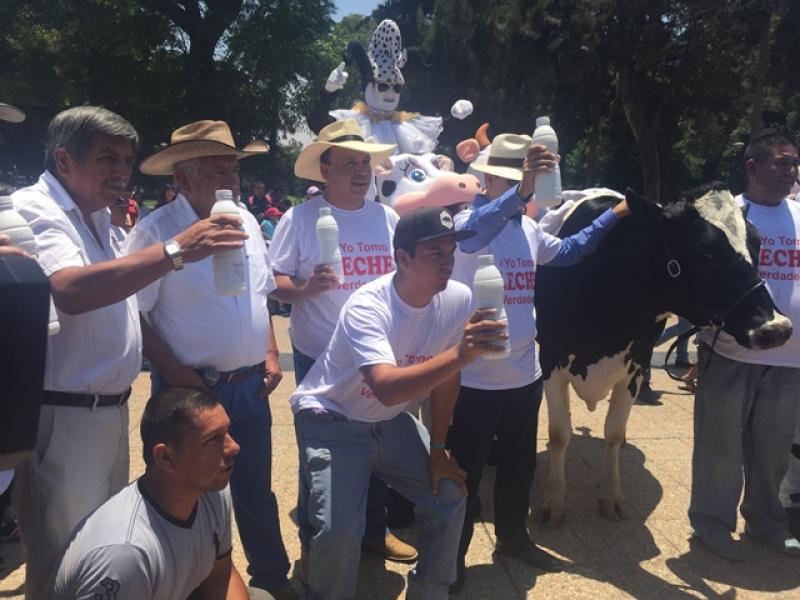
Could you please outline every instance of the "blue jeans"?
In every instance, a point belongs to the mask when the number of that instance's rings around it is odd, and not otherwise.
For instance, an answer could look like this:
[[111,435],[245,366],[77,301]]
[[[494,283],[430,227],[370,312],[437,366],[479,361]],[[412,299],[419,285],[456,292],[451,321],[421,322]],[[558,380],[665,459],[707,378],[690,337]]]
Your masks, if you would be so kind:
[[[250,585],[273,591],[288,584],[289,561],[281,537],[276,497],[271,489],[271,415],[268,400],[258,394],[263,382],[261,373],[255,370],[246,380],[234,383],[219,383],[212,388],[219,397],[231,421],[229,432],[240,448],[230,480],[230,486],[234,512],[241,540],[248,563],[248,572],[251,577]],[[168,386],[160,373],[153,370],[151,376],[153,395]]]
[[[385,483],[373,475],[370,480],[366,506],[366,524],[364,538],[369,540],[382,542],[385,537],[389,532],[385,505],[387,494],[387,487]],[[301,352],[293,346],[293,360],[295,371],[295,380],[298,386],[313,365],[316,360]],[[297,519],[301,532],[301,541],[303,537],[303,530],[307,530],[308,524],[308,516],[298,509]],[[302,483],[302,477],[299,492],[301,496],[308,494]],[[302,498],[298,502],[298,507],[303,505]]]
[[429,439],[427,431],[415,418],[404,412],[391,420],[372,423],[353,421],[335,413],[306,410],[295,415],[295,428],[299,452],[301,480],[310,492],[298,510],[308,515],[311,537],[302,541],[309,549],[308,580],[309,590],[308,597],[312,599],[335,599],[355,597],[361,545],[365,524],[365,511],[370,477],[373,472],[414,503],[419,525],[418,539],[419,559],[416,568],[409,574],[408,599],[448,599],[448,585],[455,581],[458,545],[465,512],[465,497],[453,480],[440,480],[436,495],[431,492],[429,474]]

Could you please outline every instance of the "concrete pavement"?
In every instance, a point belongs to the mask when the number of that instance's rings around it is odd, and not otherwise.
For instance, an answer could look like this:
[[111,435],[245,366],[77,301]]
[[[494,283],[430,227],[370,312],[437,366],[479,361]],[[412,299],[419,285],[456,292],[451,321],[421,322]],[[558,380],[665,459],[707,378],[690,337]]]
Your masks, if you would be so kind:
[[[516,561],[491,556],[494,542],[492,485],[494,468],[487,468],[482,485],[483,521],[477,525],[467,561],[466,587],[458,599],[584,598],[595,600],[605,598],[738,598],[800,598],[800,560],[782,556],[745,540],[747,562],[737,565],[722,561],[688,540],[690,528],[686,514],[689,499],[693,396],[679,390],[663,371],[654,368],[652,388],[663,391],[663,406],[635,406],[630,419],[626,446],[621,449],[621,469],[628,519],[613,523],[600,518],[596,508],[596,487],[603,454],[602,434],[606,403],[590,414],[583,403],[572,403],[573,438],[567,456],[568,522],[559,529],[542,529],[530,524],[537,542],[570,562],[564,574],[542,574]],[[276,318],[275,323],[285,371],[284,379],[269,401],[273,410],[274,486],[280,507],[283,536],[291,561],[297,561],[300,552],[294,515],[297,490],[297,455],[292,419],[287,400],[294,387],[287,319]],[[403,597],[408,566],[388,563],[366,554],[361,561],[358,598],[385,600]],[[18,543],[0,546],[5,566],[0,572],[0,598],[21,598],[24,575],[24,551]],[[138,424],[149,390],[149,378],[145,372],[136,381],[131,402],[131,475],[136,478],[143,470]],[[535,507],[547,474],[547,410],[543,406],[539,431],[539,466],[531,505]],[[233,559],[243,573],[246,563],[236,534]],[[398,535],[413,543],[414,530],[401,530]]]

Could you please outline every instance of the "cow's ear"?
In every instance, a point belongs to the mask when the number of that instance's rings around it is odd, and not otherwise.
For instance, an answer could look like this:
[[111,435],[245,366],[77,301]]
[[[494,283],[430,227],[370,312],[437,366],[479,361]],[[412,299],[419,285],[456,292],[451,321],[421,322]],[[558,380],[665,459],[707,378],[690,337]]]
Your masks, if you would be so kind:
[[645,219],[649,221],[654,221],[660,218],[663,214],[663,208],[658,204],[649,200],[636,192],[632,188],[627,188],[625,194],[626,199],[632,215]]
[[389,158],[385,158],[380,162],[374,165],[374,172],[376,176],[388,176],[391,174],[393,166]]

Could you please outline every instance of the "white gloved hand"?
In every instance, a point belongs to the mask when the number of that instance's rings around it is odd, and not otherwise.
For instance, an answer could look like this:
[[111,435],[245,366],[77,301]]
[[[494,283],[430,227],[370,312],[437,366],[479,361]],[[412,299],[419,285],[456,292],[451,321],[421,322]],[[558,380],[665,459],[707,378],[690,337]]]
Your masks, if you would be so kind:
[[330,74],[326,82],[325,87],[326,92],[331,93],[338,91],[344,87],[348,79],[349,75],[345,70],[345,63],[341,62]]
[[450,111],[452,116],[457,119],[462,120],[469,116],[473,113],[474,108],[472,103],[468,100],[464,99],[460,99],[455,102],[452,106]]

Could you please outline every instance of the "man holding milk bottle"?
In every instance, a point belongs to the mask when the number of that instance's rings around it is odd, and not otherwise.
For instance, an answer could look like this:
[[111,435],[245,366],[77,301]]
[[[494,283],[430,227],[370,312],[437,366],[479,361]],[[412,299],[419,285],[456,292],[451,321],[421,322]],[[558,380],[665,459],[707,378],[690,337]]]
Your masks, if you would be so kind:
[[[395,269],[392,253],[392,240],[398,216],[391,208],[366,198],[371,183],[373,166],[392,153],[395,145],[366,142],[356,120],[343,120],[332,123],[321,130],[316,141],[303,149],[295,164],[295,176],[325,184],[325,192],[287,210],[277,227],[269,250],[278,290],[272,295],[282,302],[291,303],[290,334],[293,349],[296,383],[300,383],[329,343],[343,305],[358,288]],[[373,476],[367,502],[367,523],[364,541],[366,547],[389,560],[408,562],[417,559],[417,550],[395,537],[387,528],[385,508],[386,486]],[[305,558],[308,526],[306,514],[297,514]]]
[[456,593],[464,587],[465,558],[481,508],[478,490],[483,469],[496,435],[498,461],[495,482],[495,528],[498,554],[514,557],[546,572],[560,571],[563,567],[558,559],[535,545],[531,540],[526,526],[529,510],[529,499],[535,471],[538,415],[543,389],[534,340],[536,334],[534,296],[536,265],[567,266],[590,254],[619,218],[629,214],[624,200],[584,230],[563,240],[543,232],[535,222],[524,214],[537,184],[550,179],[549,193],[543,185],[537,185],[535,199],[542,205],[552,205],[560,193],[560,182],[552,180],[559,160],[554,148],[535,143],[528,135],[502,134],[494,138],[486,164],[471,165],[485,174],[485,191],[475,199],[471,207],[455,216],[456,228],[473,230],[477,235],[459,242],[453,278],[473,288],[475,308],[494,308],[507,319],[509,338],[506,345],[493,354],[485,354],[462,370],[460,392],[447,442],[459,464],[467,472],[466,483],[468,490],[466,513],[459,547],[458,576],[450,591]]
[[[181,191],[174,201],[145,217],[130,233],[125,246],[129,253],[160,240],[175,264],[175,271],[139,292],[144,352],[151,364],[152,390],[154,395],[166,387],[210,388],[217,394],[231,421],[230,434],[241,447],[230,482],[234,513],[247,560],[251,587],[263,589],[280,599],[297,597],[288,581],[289,562],[280,534],[277,501],[271,489],[271,415],[267,397],[281,379],[279,355],[267,307],[267,297],[275,285],[258,223],[243,205],[233,202],[239,186],[239,159],[265,152],[266,148],[250,151],[237,149],[227,123],[207,120],[184,125],[172,133],[170,145],[143,161],[140,168],[147,175],[173,175]],[[239,221],[247,237],[244,247],[216,254],[213,259],[190,265],[182,265],[183,247],[174,240],[175,233],[190,223],[209,216],[226,215]]]

